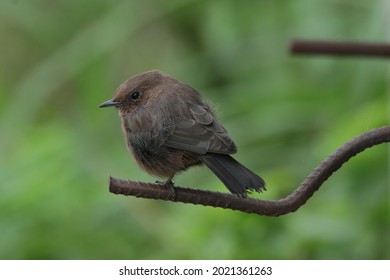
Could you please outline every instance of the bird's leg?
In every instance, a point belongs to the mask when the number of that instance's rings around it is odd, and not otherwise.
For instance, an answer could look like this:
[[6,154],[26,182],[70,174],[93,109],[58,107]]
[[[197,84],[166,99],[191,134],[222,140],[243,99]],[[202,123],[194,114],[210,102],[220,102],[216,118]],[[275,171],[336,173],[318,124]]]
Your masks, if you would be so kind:
[[171,192],[172,196],[171,198],[174,202],[176,199],[176,193],[173,181],[172,180],[174,176],[174,174],[170,176],[165,182],[157,181],[155,182],[157,183],[165,186],[166,187],[171,189]]
[[176,193],[173,181],[172,180],[174,176],[174,173],[172,176],[168,178],[166,182],[164,183],[164,187],[165,186],[171,189],[172,196],[172,200],[175,201],[176,199]]

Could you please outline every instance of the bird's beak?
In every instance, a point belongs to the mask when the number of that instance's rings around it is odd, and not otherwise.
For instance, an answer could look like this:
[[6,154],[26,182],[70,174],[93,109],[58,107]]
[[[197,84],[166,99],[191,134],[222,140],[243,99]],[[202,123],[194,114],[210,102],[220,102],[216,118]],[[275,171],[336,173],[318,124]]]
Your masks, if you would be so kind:
[[107,107],[116,106],[117,106],[121,103],[118,101],[116,101],[112,99],[109,100],[99,105],[99,108]]

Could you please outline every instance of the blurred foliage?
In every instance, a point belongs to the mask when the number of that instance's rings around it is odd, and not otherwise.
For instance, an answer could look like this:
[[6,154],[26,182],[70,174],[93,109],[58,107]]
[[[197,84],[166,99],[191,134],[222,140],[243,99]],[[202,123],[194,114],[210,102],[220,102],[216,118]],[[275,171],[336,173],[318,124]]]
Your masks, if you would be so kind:
[[[388,1],[308,0],[282,1],[261,0],[257,1],[150,1],[96,1],[2,0],[0,4],[0,183],[0,259],[389,259],[389,146],[381,145],[368,150],[354,158],[333,175],[306,205],[293,214],[277,218],[264,217],[213,208],[116,196],[108,193],[107,180],[108,175],[145,181],[156,180],[140,170],[128,156],[116,110],[100,110],[97,105],[112,97],[117,86],[129,76],[151,69],[159,69],[195,86],[217,109],[220,118],[240,149],[236,158],[266,179],[269,190],[261,198],[278,199],[290,193],[320,161],[345,142],[363,132],[389,123],[389,61],[383,59],[318,57],[293,57],[287,52],[291,38],[363,41],[386,41],[389,34],[385,19],[390,17]],[[176,177],[177,185],[226,191],[222,183],[205,168],[194,168]]]

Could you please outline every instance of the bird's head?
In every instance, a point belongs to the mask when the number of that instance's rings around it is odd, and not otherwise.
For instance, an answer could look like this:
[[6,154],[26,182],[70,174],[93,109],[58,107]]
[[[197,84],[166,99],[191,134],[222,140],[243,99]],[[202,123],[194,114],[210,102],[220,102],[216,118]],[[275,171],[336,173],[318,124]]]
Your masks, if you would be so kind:
[[99,105],[100,108],[109,107],[116,107],[122,115],[126,114],[132,111],[137,108],[146,104],[152,99],[157,97],[161,91],[159,86],[163,84],[163,82],[173,80],[173,78],[163,74],[159,71],[153,70],[136,75],[131,77],[118,87],[115,96],[111,99]]

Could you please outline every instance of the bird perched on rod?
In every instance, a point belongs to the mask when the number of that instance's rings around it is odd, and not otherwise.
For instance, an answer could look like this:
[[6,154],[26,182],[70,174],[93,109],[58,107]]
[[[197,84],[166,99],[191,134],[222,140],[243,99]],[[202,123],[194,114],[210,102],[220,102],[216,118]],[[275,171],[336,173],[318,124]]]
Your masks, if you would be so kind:
[[119,86],[114,97],[103,103],[98,107],[108,107],[112,106],[118,109],[122,122],[122,127],[129,150],[140,167],[152,175],[167,179],[166,184],[173,186],[172,180],[175,174],[192,166],[204,164],[221,180],[231,193],[236,194],[241,197],[247,197],[247,192],[254,191],[260,192],[265,189],[265,181],[229,155],[237,152],[236,145],[229,136],[226,130],[218,121],[210,105],[203,101],[199,92],[192,87],[158,71],[154,70],[139,74],[131,77]]

